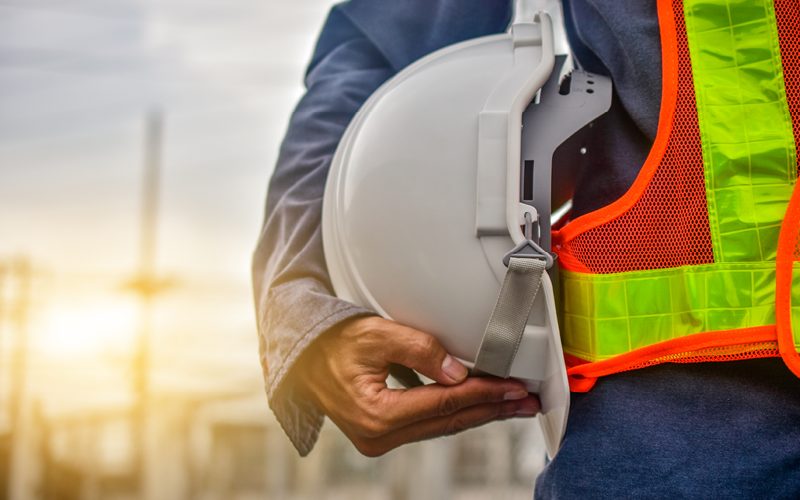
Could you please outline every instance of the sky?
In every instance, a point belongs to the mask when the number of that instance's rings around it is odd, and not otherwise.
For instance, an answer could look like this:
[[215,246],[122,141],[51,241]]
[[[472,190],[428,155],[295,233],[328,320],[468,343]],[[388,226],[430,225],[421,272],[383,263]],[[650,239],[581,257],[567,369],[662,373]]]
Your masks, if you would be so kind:
[[[154,387],[164,391],[262,390],[249,273],[251,255],[259,234],[268,181],[291,111],[303,93],[303,72],[333,0],[0,0],[0,267],[20,257],[32,263],[36,277],[27,330],[30,397],[40,399],[49,413],[80,411],[88,405],[125,405],[130,399],[132,357],[140,318],[138,299],[124,287],[135,275],[138,262],[145,121],[148,112],[160,111],[164,124],[156,263],[157,273],[174,284],[156,301],[151,349]],[[0,312],[0,366],[8,366],[14,333]],[[550,0],[522,1],[516,15],[527,18]],[[0,372],[0,401],[9,380]]]
[[[135,346],[141,318],[140,300],[125,287],[137,274],[146,116],[158,109],[164,122],[156,261],[156,273],[173,284],[155,300],[150,350],[150,380],[154,395],[162,400],[244,395],[245,417],[253,410],[269,419],[257,349],[257,332],[250,281],[250,262],[260,231],[267,186],[292,109],[303,94],[303,73],[333,0],[0,0],[0,434],[8,429],[8,396],[15,337],[26,333],[25,403],[30,410],[37,403],[51,423],[128,410],[136,400],[132,389]],[[23,259],[34,268],[33,290],[25,329],[15,328],[9,308],[19,296],[3,270]],[[111,456],[127,456],[124,433],[107,441],[123,450],[110,451]],[[543,454],[543,441],[537,433],[536,443],[527,447],[536,465]],[[529,19],[543,0],[530,0],[516,12]]]
[[[259,233],[266,188],[291,111],[302,94],[303,73],[332,0],[0,0],[0,264],[21,256],[30,260],[37,274],[28,330],[30,390],[44,399],[50,412],[75,411],[83,405],[125,403],[139,311],[137,299],[123,287],[137,271],[145,115],[159,109],[165,119],[156,266],[159,274],[175,283],[157,302],[152,350],[154,381],[164,390],[207,391],[217,387],[256,387],[261,383],[249,275],[250,258]],[[8,348],[8,327],[1,342]]]

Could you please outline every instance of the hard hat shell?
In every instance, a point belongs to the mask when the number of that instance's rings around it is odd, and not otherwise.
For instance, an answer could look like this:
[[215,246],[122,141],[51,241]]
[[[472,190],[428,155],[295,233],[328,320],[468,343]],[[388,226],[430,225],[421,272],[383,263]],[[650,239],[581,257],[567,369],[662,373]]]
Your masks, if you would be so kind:
[[[502,258],[522,237],[514,212],[518,206],[521,114],[552,71],[552,30],[546,13],[538,24],[514,25],[510,32],[467,41],[439,50],[406,68],[374,93],[352,120],[334,156],[325,192],[323,215],[323,240],[329,272],[337,296],[373,310],[400,323],[434,335],[451,354],[470,364],[474,362],[506,272]],[[554,291],[549,275],[545,273],[511,369],[511,376],[522,380],[531,391],[539,394],[543,408],[542,424],[550,456],[554,456],[566,427],[569,393],[556,316]],[[506,202],[506,183],[516,199]],[[501,188],[499,204],[491,194]],[[499,221],[500,227],[492,229],[492,220]]]

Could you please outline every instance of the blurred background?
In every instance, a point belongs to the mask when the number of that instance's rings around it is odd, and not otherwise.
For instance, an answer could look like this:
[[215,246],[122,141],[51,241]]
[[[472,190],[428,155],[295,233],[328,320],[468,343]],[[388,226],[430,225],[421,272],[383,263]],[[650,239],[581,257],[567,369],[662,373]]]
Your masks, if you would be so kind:
[[301,96],[303,71],[332,0],[0,0],[0,499],[393,499],[530,499],[533,481],[544,462],[544,447],[536,421],[524,420],[494,424],[446,439],[407,446],[376,459],[363,458],[330,422],[313,454],[300,460],[268,409],[260,371],[249,275],[250,257],[259,233],[266,187],[291,110]]

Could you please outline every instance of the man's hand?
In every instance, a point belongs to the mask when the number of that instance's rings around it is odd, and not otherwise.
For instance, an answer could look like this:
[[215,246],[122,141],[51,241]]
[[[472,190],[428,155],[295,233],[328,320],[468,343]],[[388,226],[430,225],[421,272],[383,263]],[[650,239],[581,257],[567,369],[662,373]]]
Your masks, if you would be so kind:
[[[447,353],[435,338],[427,334],[378,317],[370,317],[351,320],[325,333],[310,346],[292,370],[301,390],[344,432],[362,454],[369,456],[379,456],[405,443],[452,434],[496,420],[533,416],[541,410],[538,399],[529,395],[521,382],[491,377],[467,378],[467,368]],[[391,362],[413,369],[438,383],[407,389],[391,389],[386,386]]]

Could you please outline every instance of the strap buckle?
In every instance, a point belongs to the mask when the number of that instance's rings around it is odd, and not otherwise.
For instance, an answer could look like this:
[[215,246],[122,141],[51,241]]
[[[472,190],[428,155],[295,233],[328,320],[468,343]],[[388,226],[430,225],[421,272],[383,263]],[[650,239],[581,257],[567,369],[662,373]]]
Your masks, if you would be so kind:
[[[508,268],[511,257],[524,258],[535,258],[545,260],[545,268],[548,269],[552,267],[554,262],[554,256],[540,247],[537,243],[533,241],[533,222],[530,212],[526,212],[524,216],[525,218],[525,239],[516,246],[503,257],[503,263]],[[537,233],[539,232],[538,216],[537,214]],[[536,239],[539,240],[538,234]]]

